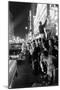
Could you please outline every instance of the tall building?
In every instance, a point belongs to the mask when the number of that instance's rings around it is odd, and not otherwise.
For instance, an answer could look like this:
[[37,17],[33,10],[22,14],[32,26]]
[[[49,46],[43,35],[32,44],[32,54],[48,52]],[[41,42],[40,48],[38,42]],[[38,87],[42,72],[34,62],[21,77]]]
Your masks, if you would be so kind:
[[42,23],[42,25],[45,21],[47,17],[47,22],[46,29],[50,30],[51,32],[52,30],[52,34],[57,34],[58,36],[58,5],[53,4],[49,5],[51,4],[37,4],[36,15],[35,14],[33,21],[34,19],[34,27],[33,31],[35,36],[39,34],[39,24],[40,20]]
[[8,15],[8,19],[9,17],[8,22],[8,36],[9,40],[13,40],[12,39],[14,35],[14,23],[11,21],[12,15],[9,10]]
[[50,12],[48,13],[50,13],[49,17],[50,17],[51,26],[53,27],[52,32],[57,35],[58,35],[58,29],[59,21],[58,23],[59,19],[58,21],[59,17],[58,15],[59,15],[58,9],[59,9],[58,5],[54,4],[53,4],[51,5],[50,6]]
[[36,15],[34,17],[34,34],[35,36],[39,34],[39,23],[41,20],[42,24],[46,21],[45,20],[47,15],[47,4],[37,4]]
[[31,3],[31,7],[29,11],[29,28],[28,39],[32,39],[33,38],[34,28],[34,16],[36,15],[36,11],[37,5],[36,3]]

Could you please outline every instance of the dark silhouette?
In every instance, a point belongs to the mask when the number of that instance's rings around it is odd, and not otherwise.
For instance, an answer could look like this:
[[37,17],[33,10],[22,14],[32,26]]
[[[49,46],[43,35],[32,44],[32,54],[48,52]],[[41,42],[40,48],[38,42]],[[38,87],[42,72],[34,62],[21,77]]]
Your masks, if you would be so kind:
[[41,21],[40,20],[39,32],[42,34],[44,34],[44,29],[46,25],[47,21],[47,19],[43,25]]

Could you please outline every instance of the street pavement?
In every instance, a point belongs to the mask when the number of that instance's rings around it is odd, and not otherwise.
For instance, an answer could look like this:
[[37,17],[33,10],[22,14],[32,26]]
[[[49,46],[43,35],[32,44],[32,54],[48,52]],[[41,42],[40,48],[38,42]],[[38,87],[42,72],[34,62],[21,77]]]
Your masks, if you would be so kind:
[[[27,87],[33,87],[36,86],[36,83],[37,83],[37,86],[49,86],[49,84],[51,82],[47,81],[47,78],[44,79],[44,78],[42,78],[43,76],[41,74],[36,75],[33,73],[33,70],[32,70],[32,64],[28,60],[24,60],[24,61],[16,61],[17,62],[17,70],[13,79],[12,83],[11,88],[27,88]],[[48,82],[48,83],[47,83]],[[53,84],[52,85],[53,85]]]
[[12,85],[12,88],[21,88],[30,87],[34,84],[33,83],[40,81],[39,80],[40,75],[34,75],[32,69],[31,62],[30,64],[27,60],[19,63],[18,61],[17,66],[17,73],[14,78]]

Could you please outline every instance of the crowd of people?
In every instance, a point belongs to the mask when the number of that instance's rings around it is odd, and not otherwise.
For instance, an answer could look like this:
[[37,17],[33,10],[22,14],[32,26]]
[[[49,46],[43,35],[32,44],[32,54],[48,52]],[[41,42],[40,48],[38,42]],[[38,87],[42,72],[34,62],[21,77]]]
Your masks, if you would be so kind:
[[51,84],[51,85],[55,83],[56,85],[58,82],[58,38],[56,35],[49,38],[50,39],[42,38],[36,39],[32,41],[31,42],[26,44],[25,42],[22,46],[22,51],[20,52],[23,52],[27,58],[27,60],[31,63],[32,67],[32,70],[35,75],[36,75],[40,74],[43,78],[44,76],[47,81],[47,83],[50,82],[49,84]]
[[22,60],[20,61],[25,60],[31,64],[33,73],[35,75],[40,75],[40,80],[41,78],[43,82],[44,80],[48,83],[47,84],[51,85],[56,84],[54,85],[58,84],[58,37],[59,36],[55,35],[50,36],[50,35],[46,37],[47,31],[45,35],[44,29],[46,25],[47,21],[47,18],[45,22],[42,26],[42,23],[40,22],[39,30],[40,30],[41,37],[36,39],[36,38],[32,40],[29,42],[23,42],[20,49],[16,51],[18,51],[17,55],[18,53],[20,57],[21,58],[18,58]]
[[[21,61],[22,59],[22,57],[24,61],[25,60],[30,63],[32,67],[32,71],[34,75],[40,75],[40,79],[43,81],[41,82],[45,81],[47,85],[51,85],[56,84],[54,85],[58,84],[58,36],[54,35],[50,36],[50,34],[47,38],[44,31],[45,25],[46,27],[47,19],[43,25],[42,24],[40,21],[40,27],[39,25],[40,35],[41,33],[42,37],[36,39],[35,37],[35,39],[30,41],[31,42],[23,42],[21,46],[21,48],[19,54]],[[24,56],[24,59],[23,57]]]

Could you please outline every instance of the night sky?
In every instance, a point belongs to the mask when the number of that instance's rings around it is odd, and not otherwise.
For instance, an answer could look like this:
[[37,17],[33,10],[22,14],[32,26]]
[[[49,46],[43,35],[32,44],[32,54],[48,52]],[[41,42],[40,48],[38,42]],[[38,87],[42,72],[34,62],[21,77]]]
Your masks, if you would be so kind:
[[28,18],[29,12],[31,5],[30,3],[16,2],[10,2],[9,0],[9,10],[11,14],[12,15],[10,19],[11,19],[11,20],[14,24],[14,35],[16,36],[20,36],[21,38],[25,38],[26,33],[28,33],[28,30],[25,30],[25,27],[28,26]]

